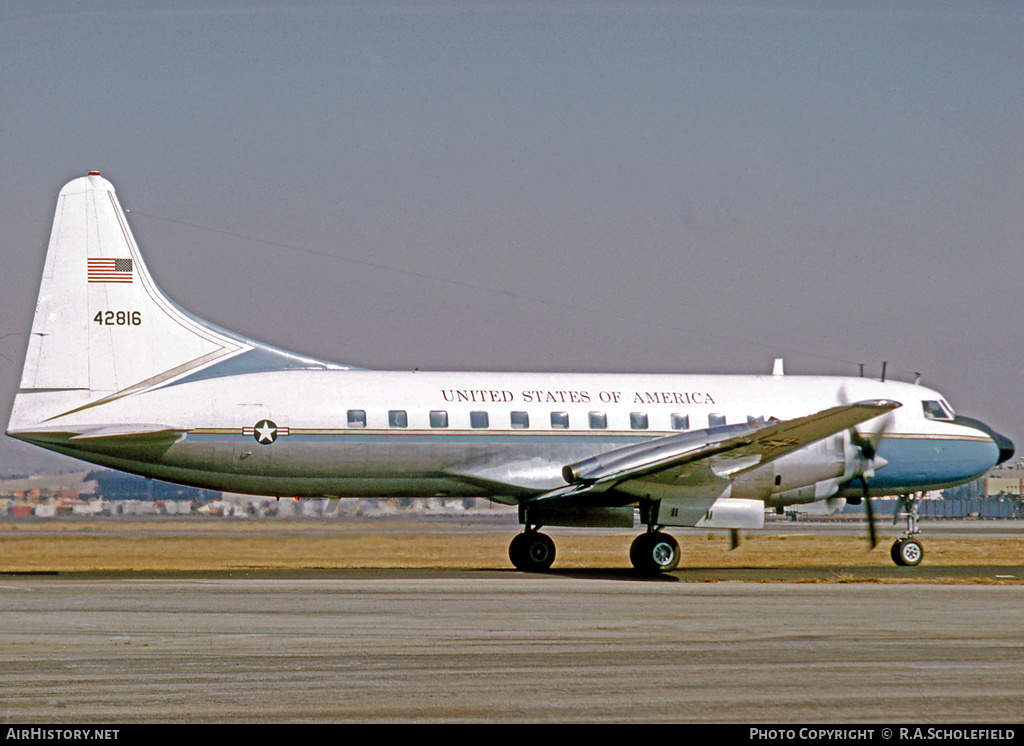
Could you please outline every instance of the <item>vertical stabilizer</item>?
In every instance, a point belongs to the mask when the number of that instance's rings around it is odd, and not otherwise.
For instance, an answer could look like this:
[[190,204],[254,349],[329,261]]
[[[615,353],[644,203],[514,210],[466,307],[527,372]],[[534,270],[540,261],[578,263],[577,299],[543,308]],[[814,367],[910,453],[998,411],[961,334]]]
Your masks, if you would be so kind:
[[276,370],[317,369],[345,370],[353,368],[307,357],[254,341],[202,320],[182,310],[161,292],[148,272],[111,183],[95,172],[66,184],[59,195],[20,386],[13,408],[7,434],[65,430],[107,422],[101,405],[152,389],[189,380]]
[[65,185],[59,196],[20,387],[11,425],[39,423],[177,378],[253,348],[243,339],[187,315],[161,293],[147,270],[111,184],[96,172]]

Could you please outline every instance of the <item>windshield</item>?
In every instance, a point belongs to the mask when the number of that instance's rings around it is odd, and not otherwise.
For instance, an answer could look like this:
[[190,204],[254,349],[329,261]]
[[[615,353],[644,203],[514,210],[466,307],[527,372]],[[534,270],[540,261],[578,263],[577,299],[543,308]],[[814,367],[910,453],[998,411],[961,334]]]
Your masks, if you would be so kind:
[[941,400],[927,400],[922,402],[923,412],[926,419],[939,420],[953,420],[954,414],[948,404]]

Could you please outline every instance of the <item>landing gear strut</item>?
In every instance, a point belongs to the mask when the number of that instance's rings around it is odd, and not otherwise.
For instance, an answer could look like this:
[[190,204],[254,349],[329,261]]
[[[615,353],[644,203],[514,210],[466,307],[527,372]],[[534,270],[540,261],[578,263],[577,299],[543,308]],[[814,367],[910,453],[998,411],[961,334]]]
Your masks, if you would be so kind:
[[915,538],[920,532],[918,525],[918,503],[920,498],[920,494],[900,496],[893,522],[897,521],[900,514],[905,515],[907,522],[907,531],[893,545],[891,549],[891,556],[895,564],[899,566],[917,566],[922,561],[924,553],[920,542]]

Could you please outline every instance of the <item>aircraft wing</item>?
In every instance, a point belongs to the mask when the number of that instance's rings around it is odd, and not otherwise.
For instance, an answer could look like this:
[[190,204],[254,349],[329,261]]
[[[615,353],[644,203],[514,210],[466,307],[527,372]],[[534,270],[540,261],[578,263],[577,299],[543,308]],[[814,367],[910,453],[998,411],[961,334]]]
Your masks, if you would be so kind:
[[668,436],[606,452],[563,468],[563,477],[569,484],[530,499],[529,503],[555,501],[571,503],[585,497],[590,501],[601,493],[618,492],[636,496],[653,489],[660,494],[677,488],[681,495],[689,488],[701,488],[727,481],[732,475],[770,462],[818,440],[843,431],[900,407],[900,403],[887,400],[871,400],[830,408],[811,415],[790,420],[726,426]]

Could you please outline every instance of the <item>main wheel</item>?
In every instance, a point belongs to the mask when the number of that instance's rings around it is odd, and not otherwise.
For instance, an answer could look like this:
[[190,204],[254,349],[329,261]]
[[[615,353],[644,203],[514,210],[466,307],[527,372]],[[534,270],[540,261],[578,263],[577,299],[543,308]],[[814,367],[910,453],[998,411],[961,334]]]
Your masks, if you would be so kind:
[[899,566],[917,566],[923,560],[923,549],[921,545],[917,540],[910,538],[903,538],[896,541],[891,548],[891,556],[894,562]]
[[639,535],[630,546],[630,559],[635,569],[641,572],[648,573],[668,572],[676,568],[680,559],[680,550],[678,542],[671,535],[661,532],[653,532]]
[[527,530],[516,536],[509,545],[509,556],[512,563],[518,570],[535,572],[544,571],[550,568],[555,558],[555,546],[551,538],[542,533]]

